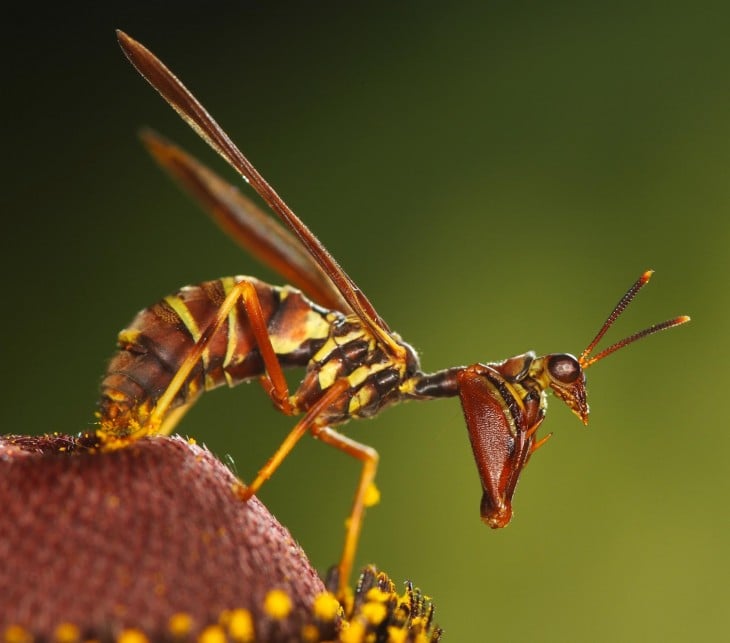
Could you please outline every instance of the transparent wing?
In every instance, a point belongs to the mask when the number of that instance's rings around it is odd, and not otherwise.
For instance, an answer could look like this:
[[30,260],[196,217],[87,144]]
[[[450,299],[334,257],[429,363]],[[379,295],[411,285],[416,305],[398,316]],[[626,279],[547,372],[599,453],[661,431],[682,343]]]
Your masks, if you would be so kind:
[[274,219],[264,213],[255,203],[236,188],[182,149],[151,130],[144,130],[141,134],[141,139],[157,163],[168,172],[185,191],[194,198],[222,229],[253,256],[279,273],[284,279],[302,290],[315,301],[325,307],[348,313],[351,309],[330,279],[297,238]]
[[164,64],[142,45],[121,31],[117,31],[118,40],[124,53],[139,72],[198,134],[233,167],[256,191],[259,195],[293,232],[317,264],[321,267],[353,311],[377,339],[382,348],[396,358],[405,359],[405,349],[396,342],[384,320],[380,317],[372,304],[305,224],[301,221],[241,152],[205,109]]

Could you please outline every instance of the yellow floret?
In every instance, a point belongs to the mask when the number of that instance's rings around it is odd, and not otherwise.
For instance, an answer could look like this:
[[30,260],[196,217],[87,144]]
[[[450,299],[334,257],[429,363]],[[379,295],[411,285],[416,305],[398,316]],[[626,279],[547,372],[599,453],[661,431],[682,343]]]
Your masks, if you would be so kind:
[[5,629],[4,638],[5,643],[30,643],[32,640],[32,635],[21,626],[12,625]]
[[62,623],[56,627],[54,635],[55,640],[59,643],[72,643],[79,640],[80,636],[80,631],[78,627],[71,623]]
[[148,643],[148,638],[141,630],[130,628],[122,631],[117,639],[117,643]]
[[292,602],[288,595],[282,590],[275,589],[270,591],[269,591],[264,600],[264,609],[273,619],[282,619],[287,617],[292,608]]
[[362,623],[356,621],[351,623],[349,628],[342,631],[340,635],[340,643],[362,643],[365,635],[365,629]]
[[325,621],[330,621],[334,620],[340,610],[342,609],[340,604],[333,594],[329,592],[324,592],[316,596],[313,605],[314,615],[318,618]]
[[182,637],[188,634],[192,627],[192,619],[190,615],[185,613],[176,613],[169,618],[168,625],[168,630],[174,637]]
[[212,625],[205,628],[200,634],[198,638],[198,643],[227,643],[227,638],[225,632],[221,626],[217,625]]
[[368,602],[363,605],[361,609],[362,614],[371,624],[376,625],[380,624],[384,620],[387,615],[387,609],[385,605],[379,602]]
[[232,639],[246,643],[254,640],[254,626],[251,614],[247,609],[236,609],[229,614],[228,629],[230,635]]

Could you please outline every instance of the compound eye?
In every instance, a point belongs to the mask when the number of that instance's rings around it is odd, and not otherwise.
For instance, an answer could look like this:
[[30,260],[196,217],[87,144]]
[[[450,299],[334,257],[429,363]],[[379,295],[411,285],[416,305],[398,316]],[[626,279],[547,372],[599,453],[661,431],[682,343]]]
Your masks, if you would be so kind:
[[576,381],[582,372],[582,368],[576,358],[571,355],[565,354],[558,354],[550,357],[548,361],[548,370],[551,377],[555,380],[563,384],[570,384]]

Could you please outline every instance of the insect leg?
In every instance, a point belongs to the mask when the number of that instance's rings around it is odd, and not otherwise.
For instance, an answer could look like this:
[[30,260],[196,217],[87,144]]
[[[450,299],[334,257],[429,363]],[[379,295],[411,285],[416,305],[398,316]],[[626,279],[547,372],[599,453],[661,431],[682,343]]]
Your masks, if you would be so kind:
[[215,334],[221,327],[239,300],[243,302],[248,318],[249,323],[265,366],[265,389],[280,409],[286,413],[292,413],[288,397],[288,386],[270,340],[258,296],[254,285],[248,281],[242,281],[235,284],[218,309],[213,320],[205,329],[176,372],[167,388],[158,400],[148,419],[146,433],[169,433],[183,414],[175,414],[175,410],[168,413],[169,408]]
[[258,492],[260,488],[271,476],[305,433],[310,430],[314,437],[362,461],[363,467],[350,514],[347,520],[345,542],[339,566],[339,588],[342,593],[347,585],[353,564],[365,508],[375,502],[368,502],[368,495],[374,488],[373,484],[379,457],[376,451],[343,435],[328,427],[318,424],[324,411],[340,397],[350,386],[344,378],[334,383],[295,426],[273,455],[262,468],[255,479],[240,494],[241,499],[245,501]]
[[164,419],[158,431],[159,434],[164,435],[168,435],[172,434],[176,426],[190,409],[193,404],[192,402],[175,408],[168,413]]
[[328,427],[323,427],[313,432],[316,438],[362,461],[362,470],[355,494],[351,511],[346,523],[346,531],[344,547],[338,568],[339,574],[339,594],[343,595],[348,584],[349,578],[353,565],[363,519],[365,508],[378,501],[367,498],[369,494],[373,494],[374,489],[374,480],[379,458],[377,451],[370,447],[355,441]]
[[300,419],[272,456],[259,471],[256,477],[241,494],[242,500],[247,500],[258,492],[260,488],[271,476],[289,454],[299,440],[306,432],[311,430],[316,437],[321,428],[318,424],[325,410],[350,387],[346,380],[339,380],[332,385],[307,411],[305,415]]

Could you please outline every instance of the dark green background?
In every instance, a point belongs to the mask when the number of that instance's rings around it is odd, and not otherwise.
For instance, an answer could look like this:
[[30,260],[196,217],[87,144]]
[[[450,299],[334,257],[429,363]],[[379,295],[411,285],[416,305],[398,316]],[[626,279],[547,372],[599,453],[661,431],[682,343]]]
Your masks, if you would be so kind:
[[[727,632],[728,495],[727,250],[730,189],[730,51],[726,3],[455,3],[247,3],[163,8],[157,3],[58,8],[5,19],[3,76],[2,392],[1,427],[9,432],[77,431],[90,426],[99,381],[119,330],[140,309],[185,284],[239,272],[278,280],[232,244],[157,170],[134,137],[139,126],[152,125],[224,172],[228,171],[135,73],[117,49],[113,28],[122,27],[160,55],[199,96],[250,158],[356,279],[391,325],[421,351],[425,369],[500,359],[528,350],[580,352],[625,288],[648,266],[657,270],[654,280],[611,335],[613,339],[678,313],[692,314],[692,324],[632,347],[589,371],[592,424],[587,430],[555,399],[544,427],[556,435],[527,468],[515,498],[515,521],[504,531],[492,532],[479,521],[479,484],[457,400],[399,406],[371,422],[352,423],[347,431],[380,450],[382,503],[368,514],[357,564],[374,561],[399,581],[408,577],[434,598],[448,641],[650,641],[720,640]],[[321,569],[336,561],[358,466],[307,438],[260,494]],[[240,475],[249,479],[291,427],[255,385],[207,395],[179,427],[223,456],[230,454]]]

